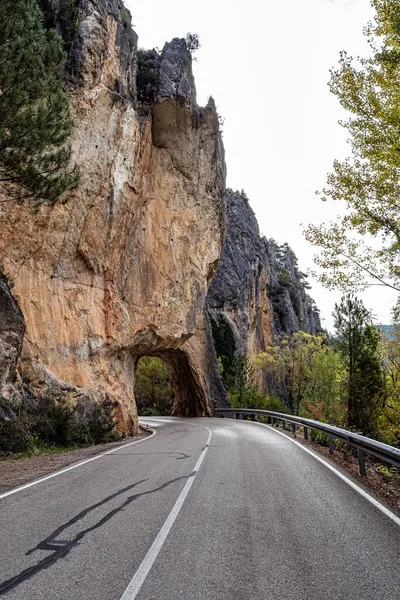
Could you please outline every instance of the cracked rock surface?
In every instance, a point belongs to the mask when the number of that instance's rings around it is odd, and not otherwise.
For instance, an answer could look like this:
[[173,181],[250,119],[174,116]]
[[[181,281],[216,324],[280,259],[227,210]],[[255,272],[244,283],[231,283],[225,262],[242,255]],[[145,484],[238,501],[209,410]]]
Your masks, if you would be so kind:
[[134,399],[134,373],[136,361],[144,354],[158,354],[174,365],[179,383],[176,387],[175,414],[211,414],[214,405],[228,402],[223,390],[219,399],[210,383],[210,368],[213,374],[218,367],[209,363],[209,344],[203,312],[206,293],[219,259],[225,231],[225,162],[215,106],[200,108],[195,104],[195,92],[190,57],[183,40],[174,40],[162,50],[159,100],[139,115],[136,98],[136,37],[127,20],[127,11],[120,0],[86,0],[81,3],[82,19],[69,60],[70,99],[75,125],[72,140],[75,161],[81,166],[81,182],[66,203],[49,206],[19,206],[10,198],[0,199],[0,262],[15,285],[13,292],[25,317],[24,358],[18,366],[36,390],[44,383],[43,370],[69,390],[103,400],[107,396],[118,403],[119,428],[129,431],[137,430],[137,417]]

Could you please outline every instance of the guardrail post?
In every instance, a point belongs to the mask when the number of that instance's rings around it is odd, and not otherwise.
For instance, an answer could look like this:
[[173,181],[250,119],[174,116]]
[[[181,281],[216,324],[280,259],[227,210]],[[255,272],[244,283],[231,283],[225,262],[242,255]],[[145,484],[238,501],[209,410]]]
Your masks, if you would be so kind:
[[321,423],[317,421],[290,415],[286,418],[284,414],[267,410],[256,409],[246,410],[231,408],[227,409],[217,409],[216,414],[224,416],[229,413],[229,418],[240,419],[244,419],[243,414],[251,414],[255,420],[262,422],[266,421],[265,416],[267,416],[268,422],[272,427],[277,427],[278,429],[282,426],[285,431],[293,431],[294,435],[300,431],[299,427],[303,427],[303,434],[305,440],[313,439],[313,431],[318,431],[324,434],[324,439],[328,435],[329,450],[331,454],[334,454],[336,439],[358,449],[359,471],[361,476],[367,476],[367,471],[365,461],[365,453],[393,466],[400,467],[400,450],[383,443],[365,437],[357,433],[352,432],[327,424]]
[[365,455],[363,450],[358,448],[359,471],[361,476],[365,476],[367,475],[365,463]]

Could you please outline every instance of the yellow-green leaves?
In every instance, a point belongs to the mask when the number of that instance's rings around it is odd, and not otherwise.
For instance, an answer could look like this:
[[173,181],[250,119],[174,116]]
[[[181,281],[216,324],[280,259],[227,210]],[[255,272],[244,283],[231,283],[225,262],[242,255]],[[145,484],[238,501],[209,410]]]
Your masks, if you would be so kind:
[[[335,222],[323,225],[310,225],[305,232],[306,238],[314,245],[322,249],[315,262],[323,269],[323,274],[318,277],[326,286],[344,289],[366,286],[374,277],[383,284],[400,290],[400,50],[400,5],[398,0],[372,0],[376,13],[376,21],[365,29],[372,49],[372,56],[356,61],[345,53],[341,53],[338,69],[331,71],[330,89],[338,98],[341,105],[352,114],[347,121],[340,124],[348,130],[352,156],[343,161],[335,161],[332,172],[328,175],[327,186],[321,193],[322,200],[340,201],[347,212]],[[366,243],[361,242],[365,235],[375,239]]]

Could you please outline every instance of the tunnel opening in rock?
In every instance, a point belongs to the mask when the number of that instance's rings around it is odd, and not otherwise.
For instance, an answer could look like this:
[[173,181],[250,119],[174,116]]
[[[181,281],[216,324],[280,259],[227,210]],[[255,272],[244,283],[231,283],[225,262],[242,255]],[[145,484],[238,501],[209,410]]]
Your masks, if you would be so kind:
[[172,384],[172,371],[168,364],[160,358],[155,356],[142,356],[137,363],[135,373],[135,396],[137,408],[139,416],[148,416],[171,415],[174,399],[174,394]]
[[189,361],[187,354],[179,349],[162,349],[139,356],[136,362],[135,371],[135,398],[139,416],[148,416],[169,415],[191,417],[206,416],[210,414],[203,388]]

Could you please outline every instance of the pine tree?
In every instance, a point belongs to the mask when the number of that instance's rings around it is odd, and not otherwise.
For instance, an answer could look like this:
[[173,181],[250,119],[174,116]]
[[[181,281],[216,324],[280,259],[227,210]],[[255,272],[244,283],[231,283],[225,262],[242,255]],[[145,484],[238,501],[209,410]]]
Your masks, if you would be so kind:
[[247,393],[250,391],[254,384],[254,369],[246,355],[242,354],[237,354],[234,359],[232,366],[232,375],[231,388],[237,395],[239,406],[244,406]]
[[360,430],[365,434],[372,433],[376,427],[376,421],[379,410],[383,407],[385,391],[385,378],[382,364],[379,353],[380,336],[377,330],[372,326],[370,314],[361,301],[350,294],[342,297],[340,304],[336,304],[334,314],[336,331],[338,336],[338,346],[346,362],[347,372],[347,400],[348,426]]
[[67,98],[62,87],[66,56],[60,36],[52,29],[45,29],[43,25],[43,14],[35,0],[2,0],[0,4],[0,188],[19,199],[28,198],[54,203],[62,193],[75,187],[78,181],[77,167],[71,167],[71,147],[66,143],[73,126]]

